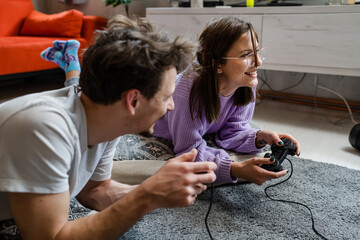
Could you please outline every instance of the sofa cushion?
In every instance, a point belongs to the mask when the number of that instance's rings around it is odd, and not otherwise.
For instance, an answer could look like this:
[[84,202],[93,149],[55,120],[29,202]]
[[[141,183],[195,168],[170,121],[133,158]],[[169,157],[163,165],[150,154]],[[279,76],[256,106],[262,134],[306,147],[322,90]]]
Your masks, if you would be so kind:
[[81,34],[81,30],[83,18],[83,13],[79,11],[75,10],[69,10],[63,12],[49,15],[36,11],[31,12],[29,16],[25,20],[24,24],[21,30],[21,35],[28,36],[51,36],[70,37],[79,38]]
[[19,35],[21,27],[23,23],[26,18],[33,10],[33,5],[31,0],[0,0],[0,36],[10,36]]
[[[0,75],[28,72],[51,69],[58,68],[58,66],[54,63],[41,59],[40,54],[43,50],[51,46],[53,41],[58,40],[69,40],[69,38],[49,37],[21,36],[11,36],[9,37],[0,37],[0,54],[1,58],[0,71]],[[87,41],[83,38],[75,38],[80,42],[81,46],[80,53],[82,53],[83,48],[87,46]]]

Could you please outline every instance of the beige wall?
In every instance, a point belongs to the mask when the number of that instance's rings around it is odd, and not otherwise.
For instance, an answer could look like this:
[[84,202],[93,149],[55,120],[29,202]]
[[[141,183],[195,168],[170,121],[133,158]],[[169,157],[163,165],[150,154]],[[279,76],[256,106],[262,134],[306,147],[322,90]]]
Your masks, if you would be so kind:
[[[114,15],[119,14],[126,14],[124,6],[120,5],[116,7],[109,6],[105,7],[105,2],[102,0],[89,0],[84,4],[65,4],[61,3],[57,0],[32,0],[36,10],[49,14],[56,13],[66,10],[73,9],[77,9],[85,14],[90,15],[102,16],[108,18]],[[145,9],[148,7],[169,7],[170,3],[166,0],[132,0],[132,4],[129,4],[129,15],[135,15],[141,17],[146,17]]]

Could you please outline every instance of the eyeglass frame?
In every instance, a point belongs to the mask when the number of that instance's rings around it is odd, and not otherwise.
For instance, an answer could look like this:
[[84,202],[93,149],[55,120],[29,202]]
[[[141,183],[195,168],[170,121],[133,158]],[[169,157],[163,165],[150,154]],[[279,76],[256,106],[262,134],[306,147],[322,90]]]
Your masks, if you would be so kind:
[[[222,57],[222,59],[229,60],[241,60],[246,61],[249,67],[254,66],[255,64],[254,52],[253,51],[249,53],[248,52],[247,56],[241,57]],[[256,51],[258,56],[262,62],[265,60],[264,54],[265,50],[265,47],[263,47]],[[250,60],[254,60],[253,61],[249,62]]]

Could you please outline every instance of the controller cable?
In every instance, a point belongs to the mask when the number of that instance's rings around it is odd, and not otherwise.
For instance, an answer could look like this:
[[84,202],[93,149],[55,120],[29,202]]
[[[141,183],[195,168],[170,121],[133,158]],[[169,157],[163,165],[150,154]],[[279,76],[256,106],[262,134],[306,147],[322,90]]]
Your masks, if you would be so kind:
[[[289,180],[291,177],[293,173],[293,165],[290,159],[286,158],[290,164],[291,168],[291,172],[289,176],[289,177],[282,181],[275,184],[269,186],[264,189],[264,191],[266,195],[269,199],[273,201],[277,201],[287,203],[300,205],[308,209],[310,213],[312,224],[312,228],[316,235],[320,237],[325,240],[329,240],[327,238],[322,235],[316,230],[315,225],[314,216],[313,218],[312,210],[306,205],[305,204],[293,201],[284,200],[280,199],[276,199],[270,196],[267,192],[268,189],[274,187],[283,183]],[[208,224],[208,217],[210,213],[212,207],[214,191],[214,185],[215,184],[211,183],[211,190],[210,203],[208,211],[205,217],[205,225],[208,233],[211,240],[213,240]]]
[[214,185],[215,184],[211,183],[211,192],[210,203],[208,211],[205,218],[205,224],[206,228],[211,240],[213,240],[213,238],[211,234],[210,230],[208,226],[208,217],[210,213],[212,207],[213,199],[214,189]]
[[315,225],[314,218],[312,212],[312,210],[307,205],[298,202],[285,200],[272,198],[267,192],[268,189],[274,187],[283,183],[289,180],[291,177],[293,173],[293,165],[290,159],[286,158],[290,164],[291,168],[291,172],[289,176],[289,177],[282,181],[272,185],[266,187],[264,191],[267,197],[272,200],[286,203],[295,204],[302,206],[308,209],[310,213],[312,224],[312,228],[315,233],[320,237],[325,240],[327,240],[327,238],[322,235],[316,230]]

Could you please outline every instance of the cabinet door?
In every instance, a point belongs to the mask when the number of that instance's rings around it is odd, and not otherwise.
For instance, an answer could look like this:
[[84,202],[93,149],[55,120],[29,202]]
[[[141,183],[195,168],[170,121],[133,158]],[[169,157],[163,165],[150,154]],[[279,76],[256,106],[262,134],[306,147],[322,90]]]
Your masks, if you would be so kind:
[[360,13],[333,13],[331,14],[303,14],[281,15],[265,15],[263,25],[263,46],[268,47],[266,53],[266,68],[279,69],[278,65],[289,66],[293,70],[310,70],[306,68],[310,66],[314,68],[310,72],[323,72],[349,75],[353,74],[360,75]]
[[[179,14],[167,15],[163,14],[159,15],[152,14],[148,14],[147,17],[152,23],[160,24],[173,36],[184,36],[189,38],[194,41],[197,41],[199,36],[209,21],[216,17],[226,16],[225,15],[203,14],[196,14],[198,15],[190,14]],[[250,15],[233,15],[242,20],[251,22],[255,29],[261,41],[261,32],[262,16]]]

